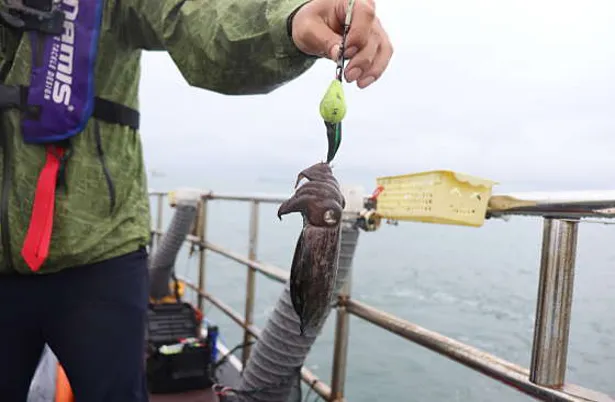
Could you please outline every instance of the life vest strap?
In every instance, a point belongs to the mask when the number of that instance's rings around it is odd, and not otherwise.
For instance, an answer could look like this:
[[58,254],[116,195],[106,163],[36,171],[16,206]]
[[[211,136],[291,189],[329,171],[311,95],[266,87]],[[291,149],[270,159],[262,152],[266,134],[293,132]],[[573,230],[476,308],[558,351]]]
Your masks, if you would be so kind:
[[105,99],[96,97],[95,100],[93,113],[93,117],[111,124],[117,124],[127,126],[135,130],[139,130],[140,119],[140,115],[138,111],[118,103],[113,102]]
[[32,271],[38,271],[48,256],[50,245],[54,214],[56,185],[60,166],[63,162],[63,157],[65,152],[64,148],[53,145],[46,145],[46,162],[39,176],[35,193],[29,227],[26,236],[21,253],[25,261]]
[[[140,114],[138,111],[126,106],[100,97],[96,97],[92,117],[108,123],[127,126],[135,130],[139,130],[140,120]],[[24,86],[8,85],[0,84],[0,109],[17,108],[28,115],[28,118],[36,118],[36,107],[27,104],[28,87]]]

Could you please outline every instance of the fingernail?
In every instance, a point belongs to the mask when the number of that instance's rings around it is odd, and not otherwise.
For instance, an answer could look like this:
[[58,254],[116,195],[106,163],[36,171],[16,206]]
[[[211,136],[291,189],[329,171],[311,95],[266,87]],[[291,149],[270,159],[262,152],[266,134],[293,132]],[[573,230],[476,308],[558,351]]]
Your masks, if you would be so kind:
[[351,58],[354,57],[358,50],[356,47],[351,47],[345,51],[345,55],[343,55],[347,58]]
[[362,74],[362,70],[360,68],[356,67],[352,69],[346,74],[346,78],[348,82],[352,82],[356,80]]
[[364,88],[370,85],[375,81],[375,77],[371,76],[370,76],[360,81],[359,85],[363,88]]

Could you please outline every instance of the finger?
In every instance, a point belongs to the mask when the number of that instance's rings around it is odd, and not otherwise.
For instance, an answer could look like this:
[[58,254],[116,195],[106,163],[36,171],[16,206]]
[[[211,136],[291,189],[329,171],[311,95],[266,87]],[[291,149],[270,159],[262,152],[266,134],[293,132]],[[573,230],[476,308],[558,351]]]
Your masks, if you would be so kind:
[[[354,6],[352,13],[352,20],[350,25],[350,29],[348,33],[346,47],[352,52],[353,48],[359,51],[367,45],[375,18],[375,4],[373,0],[356,0]],[[345,13],[343,16],[338,16],[338,20],[341,17],[340,21],[344,21],[345,17]]]
[[342,38],[341,36],[331,32],[328,38],[324,41],[325,43],[324,47],[322,48],[326,50],[326,56],[331,60],[337,61],[340,51],[341,46]]
[[378,49],[370,68],[365,71],[360,78],[357,79],[357,86],[360,88],[364,88],[370,85],[374,82],[379,79],[388,66],[393,54],[393,47],[386,34],[383,30],[383,34],[379,43]]
[[371,33],[371,37],[366,44],[349,62],[345,70],[345,74],[347,82],[352,82],[360,78],[365,76],[365,72],[369,71],[378,52],[380,43],[379,37]]
[[372,84],[380,78],[383,73],[386,69],[390,61],[392,54],[392,47],[385,45],[381,45],[375,59],[371,69],[364,74],[357,81],[357,86],[362,89]]

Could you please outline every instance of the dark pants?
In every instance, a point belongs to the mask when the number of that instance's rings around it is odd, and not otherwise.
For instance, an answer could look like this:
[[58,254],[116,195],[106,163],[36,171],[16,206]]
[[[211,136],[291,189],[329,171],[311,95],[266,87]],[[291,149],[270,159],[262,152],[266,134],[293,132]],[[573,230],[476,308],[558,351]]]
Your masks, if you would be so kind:
[[0,277],[0,401],[5,402],[24,402],[45,343],[49,345],[66,371],[77,402],[148,402],[144,370],[144,340],[148,286],[147,255],[145,249],[129,254],[99,263],[70,269],[56,274],[37,276],[22,276]]

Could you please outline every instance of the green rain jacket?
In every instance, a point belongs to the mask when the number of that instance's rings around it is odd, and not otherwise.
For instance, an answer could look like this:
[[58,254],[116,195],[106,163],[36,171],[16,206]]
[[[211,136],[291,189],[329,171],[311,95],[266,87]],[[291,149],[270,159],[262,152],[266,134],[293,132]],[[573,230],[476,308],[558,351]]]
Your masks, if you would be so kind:
[[[287,32],[287,18],[307,0],[106,0],[96,68],[96,95],[138,110],[138,90],[140,75],[140,59],[142,50],[163,50],[168,52],[190,85],[226,94],[256,94],[269,92],[303,73],[313,64],[315,59],[300,52],[294,45]],[[126,127],[99,121],[106,165],[117,191],[114,212],[110,212],[110,196],[101,162],[96,150],[92,118],[85,130],[74,138],[72,155],[66,166],[65,179],[66,191],[57,191],[55,216],[49,257],[37,273],[50,273],[111,258],[134,250],[148,242],[150,234],[150,212],[140,133]],[[18,111],[8,110],[2,117],[3,130],[8,136],[9,160],[4,160],[0,151],[0,166],[8,162],[12,167],[8,206],[10,237],[10,250],[0,249],[0,274],[15,273],[32,274],[21,255],[21,249],[29,223],[37,179],[45,160],[45,152],[42,146],[24,144],[21,137]],[[8,71],[4,83],[11,85],[29,85],[31,51],[28,35],[19,35],[1,27],[0,44],[0,71]]]

